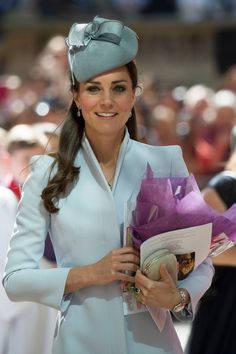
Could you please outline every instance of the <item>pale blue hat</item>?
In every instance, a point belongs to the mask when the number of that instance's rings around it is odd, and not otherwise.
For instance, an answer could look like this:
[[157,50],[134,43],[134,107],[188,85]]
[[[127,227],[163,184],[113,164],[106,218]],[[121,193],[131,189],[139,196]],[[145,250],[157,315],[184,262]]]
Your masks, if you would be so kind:
[[66,42],[69,48],[68,53],[68,59],[73,81],[74,81],[73,74],[79,82],[86,81],[91,78],[106,71],[122,66],[133,60],[136,56],[138,49],[138,38],[136,33],[131,29],[123,25],[123,23],[117,20],[112,20],[106,19],[96,16],[93,21],[87,24],[73,24],[69,32]]

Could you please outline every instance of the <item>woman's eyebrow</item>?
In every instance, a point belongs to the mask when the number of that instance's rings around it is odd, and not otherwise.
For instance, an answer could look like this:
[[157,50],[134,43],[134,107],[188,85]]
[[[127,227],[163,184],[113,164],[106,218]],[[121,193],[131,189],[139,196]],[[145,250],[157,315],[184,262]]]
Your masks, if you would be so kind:
[[127,80],[123,79],[122,80],[118,80],[112,81],[112,84],[122,83],[123,82],[127,82]]
[[86,84],[93,84],[100,85],[101,83],[100,82],[92,81],[87,81]]

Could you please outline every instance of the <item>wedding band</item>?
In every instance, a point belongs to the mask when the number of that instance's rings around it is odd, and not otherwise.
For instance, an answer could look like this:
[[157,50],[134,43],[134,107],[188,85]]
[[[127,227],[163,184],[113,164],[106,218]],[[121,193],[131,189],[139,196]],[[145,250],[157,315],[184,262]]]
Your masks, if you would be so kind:
[[141,292],[141,289],[136,287],[135,288],[135,293],[137,297]]

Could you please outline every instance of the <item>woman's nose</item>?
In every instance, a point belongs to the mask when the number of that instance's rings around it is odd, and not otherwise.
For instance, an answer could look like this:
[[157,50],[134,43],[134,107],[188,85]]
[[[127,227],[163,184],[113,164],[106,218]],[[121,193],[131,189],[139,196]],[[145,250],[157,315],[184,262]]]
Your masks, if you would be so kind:
[[114,102],[113,99],[112,92],[108,91],[104,91],[101,98],[101,105],[108,106],[113,106]]

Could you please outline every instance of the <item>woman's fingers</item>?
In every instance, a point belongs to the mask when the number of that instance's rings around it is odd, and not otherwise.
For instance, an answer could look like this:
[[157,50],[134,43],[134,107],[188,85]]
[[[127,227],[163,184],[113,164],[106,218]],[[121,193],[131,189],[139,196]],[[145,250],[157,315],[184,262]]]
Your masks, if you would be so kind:
[[119,255],[132,254],[138,257],[139,259],[140,253],[136,248],[128,246],[126,246],[121,248],[115,249],[114,249],[111,251],[113,255]]
[[[115,267],[120,269],[121,270],[126,270],[124,267],[128,267],[127,270],[136,270],[135,271],[139,268],[140,260],[138,252],[137,254],[138,251],[131,247],[123,247],[125,248],[116,249],[111,251],[111,260]],[[135,265],[135,268],[130,269],[130,264]]]
[[119,263],[117,263],[113,265],[113,269],[115,269],[115,270],[124,272],[127,271],[136,272],[139,268],[139,266],[137,264],[126,262],[121,263],[123,262]]
[[122,263],[131,263],[136,264],[139,268],[139,262],[140,264],[139,257],[134,254],[122,254],[124,255],[119,254],[114,256],[113,261],[119,263],[117,262]]
[[139,252],[135,248],[131,247],[124,247],[122,248],[114,249],[111,251],[99,261],[94,265],[97,276],[98,282],[100,284],[106,284],[116,280],[120,280],[128,282],[134,282],[134,278],[133,276],[139,267]]
[[178,295],[178,290],[171,276],[168,272],[165,265],[161,265],[160,271],[161,277],[159,281],[154,281],[149,279],[140,272],[138,269],[135,276],[135,286],[140,288],[140,294],[138,298],[139,301],[148,306],[161,307],[168,309],[172,308],[176,298]]

